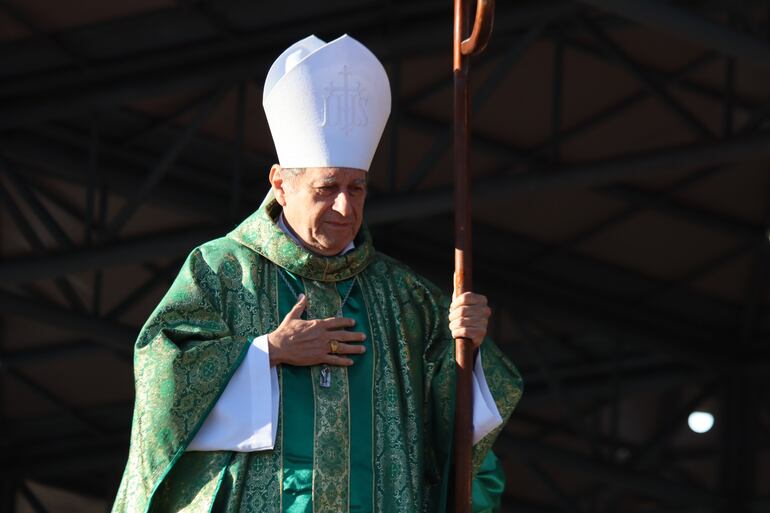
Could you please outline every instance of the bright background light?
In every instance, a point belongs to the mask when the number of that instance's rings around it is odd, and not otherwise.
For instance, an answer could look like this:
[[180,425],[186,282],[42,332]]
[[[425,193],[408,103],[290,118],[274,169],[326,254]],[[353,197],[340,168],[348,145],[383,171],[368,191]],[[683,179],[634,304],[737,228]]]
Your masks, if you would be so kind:
[[714,426],[714,416],[708,412],[698,411],[693,411],[688,418],[688,424],[691,430],[696,433],[706,433]]

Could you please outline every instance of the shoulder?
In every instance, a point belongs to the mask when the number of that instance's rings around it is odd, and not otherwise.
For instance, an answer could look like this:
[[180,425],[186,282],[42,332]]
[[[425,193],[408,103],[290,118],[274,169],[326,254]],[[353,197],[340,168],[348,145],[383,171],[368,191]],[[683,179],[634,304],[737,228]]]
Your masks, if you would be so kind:
[[265,258],[246,246],[231,238],[225,236],[208,241],[192,249],[186,260],[183,270],[188,272],[198,281],[218,284],[224,280],[225,283],[239,283],[243,277],[260,275],[267,262]]
[[394,282],[399,290],[406,294],[417,296],[430,302],[438,304],[448,302],[448,297],[446,293],[434,283],[417,272],[408,265],[392,257],[381,252],[377,251],[370,266],[374,272],[383,277]]
[[190,253],[188,259],[198,263],[206,265],[213,270],[216,271],[223,267],[238,263],[242,264],[247,263],[252,263],[263,258],[263,257],[248,247],[229,237],[224,236],[206,242],[194,248]]

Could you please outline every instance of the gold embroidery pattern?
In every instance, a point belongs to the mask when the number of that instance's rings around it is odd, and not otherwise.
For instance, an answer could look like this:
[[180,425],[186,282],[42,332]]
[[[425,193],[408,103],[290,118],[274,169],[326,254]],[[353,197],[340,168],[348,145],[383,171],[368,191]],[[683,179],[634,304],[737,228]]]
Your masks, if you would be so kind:
[[[340,299],[333,282],[358,275],[377,355],[374,373],[374,502],[376,512],[435,511],[438,505],[441,479],[452,440],[454,373],[453,346],[446,319],[449,300],[440,290],[402,264],[374,251],[367,231],[363,228],[356,249],[343,257],[321,258],[294,244],[275,227],[276,203],[271,199],[227,237],[210,241],[192,252],[171,288],[140,331],[135,350],[136,401],[128,464],[112,511],[117,512],[146,512],[156,498],[176,503],[188,496],[190,511],[241,511],[279,513],[282,438],[278,433],[275,450],[252,453],[208,452],[192,456],[184,451],[245,355],[252,337],[272,331],[278,324],[275,268],[272,262],[310,280],[308,295],[312,310],[323,316],[332,316]],[[349,442],[348,382],[342,368],[332,375],[332,389],[316,390],[318,439],[314,453],[318,463],[314,476],[314,503],[316,513],[348,511]],[[516,369],[489,340],[484,345],[484,371],[503,419],[507,419],[521,396],[521,378]],[[478,465],[498,434],[496,430],[474,447],[474,462]]]
[[484,353],[482,364],[487,383],[491,391],[499,412],[503,420],[502,425],[488,434],[474,446],[473,458],[472,462],[474,475],[477,473],[485,456],[490,449],[510,417],[521,398],[524,386],[520,373],[513,363],[504,356],[499,348],[486,338],[482,345]]
[[[227,486],[223,486],[216,500],[216,506],[211,513],[249,511],[271,513],[280,513],[281,478],[282,464],[282,420],[279,415],[275,445],[273,451],[243,452],[236,452],[225,476]],[[264,275],[258,280],[266,290],[273,291],[274,301],[263,306],[273,312],[270,331],[276,327],[279,314],[277,302],[278,279],[275,266],[266,261]],[[281,379],[279,368],[279,380]]]
[[[349,398],[347,368],[337,366],[329,366],[331,373],[331,386],[326,388],[319,386],[321,366],[312,366],[311,372],[315,402],[315,435],[313,457],[313,513],[339,513],[348,511],[349,465],[350,436],[349,431]],[[303,279],[309,310],[319,319],[334,317],[342,302],[334,283],[326,283]]]
[[351,278],[365,268],[374,256],[371,237],[367,227],[363,225],[355,241],[355,249],[341,256],[325,257],[319,256],[299,246],[282,232],[276,223],[281,208],[270,191],[266,197],[261,207],[235,229],[228,236],[264,256],[272,262],[296,275],[313,280],[331,283]]
[[[403,264],[378,253],[367,271],[359,276],[370,313],[370,326],[381,360],[375,370],[375,436],[374,453],[376,484],[375,511],[435,511],[438,506],[442,470],[449,457],[454,419],[453,403],[455,380],[454,343],[446,320],[450,299],[436,287]],[[521,395],[522,382],[519,373],[491,341],[485,341],[483,362],[487,381],[503,418],[507,420]],[[500,428],[474,446],[474,473],[486,455]],[[404,305],[396,309],[391,305]],[[413,399],[421,396],[422,402]]]

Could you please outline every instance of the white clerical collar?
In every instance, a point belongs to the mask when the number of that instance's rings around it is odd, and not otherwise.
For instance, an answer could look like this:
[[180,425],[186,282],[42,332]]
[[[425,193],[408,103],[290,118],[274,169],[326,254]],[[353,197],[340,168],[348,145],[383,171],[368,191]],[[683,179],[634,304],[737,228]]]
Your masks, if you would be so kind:
[[[282,212],[281,212],[277,223],[278,227],[296,243],[301,246],[306,247],[302,242],[286,223]],[[338,255],[340,256],[345,254],[355,248],[353,241],[351,241]]]

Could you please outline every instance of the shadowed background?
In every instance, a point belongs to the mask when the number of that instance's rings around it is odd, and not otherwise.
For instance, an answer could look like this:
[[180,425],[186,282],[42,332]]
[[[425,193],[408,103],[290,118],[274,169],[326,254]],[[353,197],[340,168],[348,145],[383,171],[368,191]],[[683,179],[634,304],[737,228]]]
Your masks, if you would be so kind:
[[[490,333],[524,373],[525,397],[495,448],[509,475],[503,511],[540,513],[641,512],[770,512],[770,318],[767,310],[770,206],[770,9],[764,0],[499,1],[494,33],[486,53],[472,61],[475,286],[495,308]],[[241,0],[157,0],[54,2],[47,0],[1,0],[0,5],[0,445],[0,512],[104,511],[112,502],[126,458],[133,397],[132,344],[138,331],[192,247],[228,231],[257,207],[267,190],[267,171],[276,158],[261,104],[262,83],[271,62],[286,46],[312,33],[327,41],[347,32],[372,49],[386,65],[394,97],[392,114],[374,161],[366,214],[377,249],[402,260],[449,290],[452,272],[451,111],[451,2],[430,0],[377,2],[347,1],[258,3]],[[686,417],[696,409],[714,414],[715,428],[701,435],[689,430]]]

